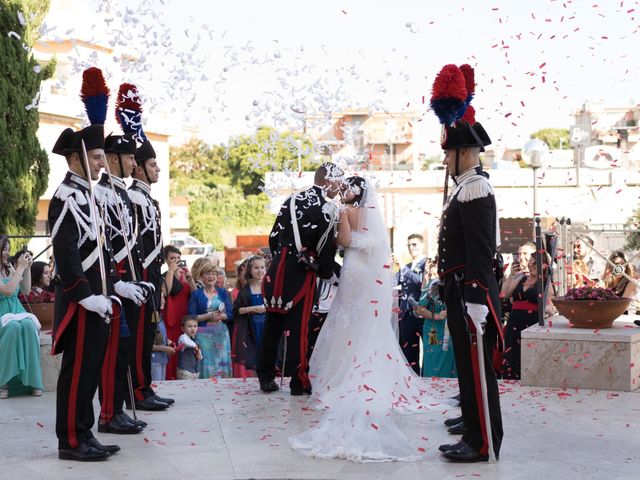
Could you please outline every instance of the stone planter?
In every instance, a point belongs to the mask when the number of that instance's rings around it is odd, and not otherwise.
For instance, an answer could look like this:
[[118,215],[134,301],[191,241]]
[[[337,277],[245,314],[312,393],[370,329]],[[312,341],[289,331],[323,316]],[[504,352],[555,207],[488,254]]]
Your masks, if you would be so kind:
[[622,315],[627,309],[632,299],[628,298],[623,298],[612,300],[593,301],[589,300],[566,300],[562,297],[555,297],[551,299],[560,314],[569,320],[572,327],[593,329],[598,328],[611,328],[614,320]]

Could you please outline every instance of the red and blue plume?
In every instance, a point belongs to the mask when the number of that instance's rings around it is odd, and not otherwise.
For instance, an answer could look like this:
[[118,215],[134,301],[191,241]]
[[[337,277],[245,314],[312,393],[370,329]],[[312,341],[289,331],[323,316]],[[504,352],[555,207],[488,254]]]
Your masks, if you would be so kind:
[[471,126],[472,126],[476,123],[475,116],[475,110],[473,106],[472,105],[468,105],[464,113],[461,118],[461,120],[466,122]]
[[87,68],[83,73],[83,77],[81,91],[81,98],[84,104],[91,125],[104,125],[106,119],[109,94],[110,93],[101,70],[95,67]]
[[143,130],[141,114],[142,114],[142,102],[136,86],[129,83],[124,83],[120,85],[116,101],[116,118],[124,133],[133,135],[140,144],[147,140]]
[[444,66],[437,75],[433,84],[430,105],[442,124],[447,125],[451,125],[462,116],[467,105],[466,102],[468,95],[466,87],[465,78],[461,70],[456,65],[450,64]]
[[467,64],[464,64],[459,67],[464,77],[465,81],[465,85],[467,92],[467,97],[466,102],[468,106],[473,99],[475,92],[475,76],[473,67]]

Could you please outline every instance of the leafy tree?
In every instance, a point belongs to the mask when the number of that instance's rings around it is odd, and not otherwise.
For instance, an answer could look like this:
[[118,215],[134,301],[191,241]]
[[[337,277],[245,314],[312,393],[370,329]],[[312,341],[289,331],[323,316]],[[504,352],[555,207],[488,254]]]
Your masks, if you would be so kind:
[[221,232],[238,230],[250,227],[271,227],[275,216],[268,212],[267,207],[269,200],[265,194],[245,196],[239,189],[228,185],[210,187],[202,185],[194,185],[188,192],[190,200],[189,209],[190,230],[192,235],[201,240],[214,245],[216,249],[222,249],[224,244]]
[[34,231],[38,200],[47,188],[49,169],[47,153],[40,146],[36,134],[39,123],[38,111],[35,105],[41,82],[53,74],[53,65],[42,69],[29,50],[37,39],[40,26],[49,8],[49,0],[4,0],[0,9],[0,92],[0,201],[0,232],[12,234],[29,234]]
[[232,185],[239,187],[246,195],[260,193],[265,173],[271,171],[296,170],[299,154],[302,170],[312,170],[319,166],[313,161],[311,141],[298,135],[290,133],[283,134],[270,127],[260,127],[255,134],[250,136],[242,135],[232,138],[226,151],[226,157]]
[[568,129],[550,128],[545,128],[537,131],[531,134],[531,138],[536,138],[545,142],[551,150],[564,149],[571,149],[569,131]]

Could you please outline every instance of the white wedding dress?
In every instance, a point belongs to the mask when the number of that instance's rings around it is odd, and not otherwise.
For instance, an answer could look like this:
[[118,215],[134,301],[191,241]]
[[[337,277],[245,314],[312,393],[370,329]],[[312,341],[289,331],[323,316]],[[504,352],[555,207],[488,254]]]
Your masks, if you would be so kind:
[[288,439],[292,448],[306,455],[321,458],[343,458],[358,462],[393,461],[411,461],[420,459],[418,450],[398,427],[391,416],[392,411],[404,413],[444,407],[442,403],[427,396],[427,385],[408,365],[399,345],[392,323],[393,278],[387,234],[373,189],[367,188],[365,203],[360,212],[360,232],[352,232],[351,242],[346,249],[337,294],[317,340],[310,362],[310,377],[314,393],[312,397],[325,412],[318,425]]

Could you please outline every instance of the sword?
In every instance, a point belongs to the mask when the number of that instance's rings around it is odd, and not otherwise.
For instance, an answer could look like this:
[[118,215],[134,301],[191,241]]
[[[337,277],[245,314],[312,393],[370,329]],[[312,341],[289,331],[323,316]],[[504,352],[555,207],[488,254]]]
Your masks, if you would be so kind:
[[[89,186],[90,198],[90,210],[93,222],[96,229],[96,240],[98,247],[98,258],[102,284],[102,293],[105,297],[109,297],[107,288],[106,271],[105,263],[104,259],[103,246],[101,242],[101,237],[100,226],[98,222],[98,215],[96,209],[95,197],[93,189],[91,176],[86,148],[84,140],[81,140],[82,153],[82,157],[87,177],[87,182]],[[105,323],[110,324],[111,320],[108,314],[105,318]]]
[[[115,189],[108,161],[105,161],[105,166],[111,190],[114,196],[115,205],[122,232],[122,236],[126,247],[128,260],[133,282],[137,281],[137,278],[130,247],[128,239],[126,235],[126,229],[123,215],[118,196]],[[127,368],[127,380],[131,405],[132,412],[134,420],[137,421],[137,417],[131,370],[130,364],[128,361]]]
[[283,357],[280,382],[280,386],[282,389],[285,373],[286,364],[287,352],[287,339],[289,335],[289,331],[287,330],[283,332],[284,336],[284,340]]
[[489,412],[488,398],[485,369],[484,354],[483,333],[481,329],[476,328],[476,338],[478,362],[479,373],[481,386],[482,402],[483,407],[485,428],[487,433],[488,451],[490,463],[495,463],[496,461],[492,438],[492,433]]
[[471,317],[467,313],[466,306],[461,292],[459,280],[456,275],[456,285],[458,289],[458,295],[469,331],[471,344],[473,344],[473,331],[475,331],[476,347],[481,390],[483,414],[484,418],[484,426],[487,433],[488,453],[490,463],[496,463],[496,458],[493,443],[489,408],[484,356],[484,351],[483,334],[482,330],[477,328]]

